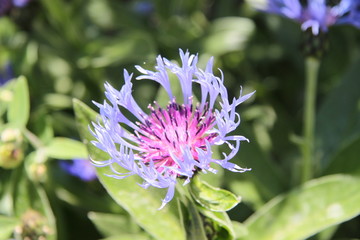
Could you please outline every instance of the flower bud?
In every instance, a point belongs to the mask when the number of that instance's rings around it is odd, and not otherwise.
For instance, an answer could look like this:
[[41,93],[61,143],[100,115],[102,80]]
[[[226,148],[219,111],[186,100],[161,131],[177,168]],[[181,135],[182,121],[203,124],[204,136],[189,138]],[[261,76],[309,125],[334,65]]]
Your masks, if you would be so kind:
[[21,143],[23,140],[23,138],[20,130],[19,129],[7,128],[1,134],[1,141],[4,142],[12,142]]
[[47,178],[47,166],[43,163],[32,163],[29,168],[28,174],[30,179],[35,182],[46,182]]
[[24,214],[21,219],[22,221],[21,225],[20,225],[16,227],[14,232],[16,239],[37,240],[46,240],[48,235],[51,234],[51,230],[47,224],[46,218],[38,212],[34,210],[30,209],[24,213]]
[[16,144],[12,143],[6,143],[1,145],[0,146],[0,167],[2,167],[8,169],[17,168],[15,167],[19,166],[22,161],[24,157],[23,151],[20,147],[19,149]]

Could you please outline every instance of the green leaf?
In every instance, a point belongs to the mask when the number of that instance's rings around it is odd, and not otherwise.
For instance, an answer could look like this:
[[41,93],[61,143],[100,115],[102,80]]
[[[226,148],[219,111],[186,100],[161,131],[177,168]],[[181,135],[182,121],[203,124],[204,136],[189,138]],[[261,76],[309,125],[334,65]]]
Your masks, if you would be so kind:
[[231,209],[237,205],[241,200],[241,198],[236,196],[232,193],[228,191],[223,189],[217,188],[211,186],[205,182],[201,181],[199,177],[195,176],[192,180],[190,184],[190,191],[195,200],[202,206],[209,210],[218,212],[227,211]]
[[[161,198],[165,196],[165,192],[157,189],[144,189],[138,186],[138,183],[141,183],[141,179],[133,176],[120,180],[104,175],[107,174],[111,174],[109,167],[103,167],[101,168],[96,168],[99,180],[114,200],[127,211],[142,228],[155,238],[160,240],[162,239],[166,240],[168,239],[181,240],[185,239],[185,234],[181,226],[177,215],[172,207],[173,203],[170,204],[162,210],[157,210],[161,204]],[[107,160],[107,154],[93,146],[90,142],[93,138],[88,129],[88,127],[92,121],[96,121],[97,114],[87,106],[78,100],[74,100],[74,108],[80,134],[84,142],[87,146],[92,159],[99,161]]]
[[359,152],[360,146],[360,138],[359,138],[352,142],[337,153],[331,161],[330,165],[328,167],[324,172],[324,175],[326,175],[338,173],[350,174],[358,176],[360,176]]
[[313,180],[308,182],[300,188],[296,189],[285,195],[276,197],[265,205],[247,220],[245,224],[248,229],[248,236],[239,239],[246,240],[260,239],[263,240],[302,240],[327,228],[334,225],[348,220],[356,216],[360,213],[360,178],[340,174],[338,175],[332,175]]
[[150,240],[151,238],[145,234],[138,233],[140,234],[124,234],[116,236],[113,236],[102,239],[100,240],[135,240],[133,239],[140,240]]
[[245,48],[247,40],[248,40],[253,32],[254,32],[255,26],[253,22],[247,18],[235,17],[224,17],[216,19],[211,27],[210,31],[210,35],[206,37],[203,44],[204,48],[204,52],[210,53],[212,55],[217,56],[225,54],[229,52],[242,50]]
[[184,200],[187,202],[185,203],[178,201],[179,213],[180,211],[181,216],[180,216],[183,227],[186,231],[186,239],[189,240],[205,240],[207,239],[204,227],[204,224],[202,219],[199,213],[194,204],[191,200]]
[[[240,174],[237,173],[227,172],[227,176],[231,176],[235,181],[242,180],[251,182],[256,187],[251,190],[255,189],[257,192],[250,193],[256,196],[256,202],[252,202],[253,204],[257,204],[263,201],[268,201],[286,190],[288,182],[283,172],[278,165],[274,164],[269,154],[267,154],[255,140],[256,138],[254,132],[246,122],[241,122],[243,135],[250,139],[252,139],[250,144],[243,143],[241,150],[239,153],[239,157],[241,161],[241,166],[251,168],[252,170],[248,172]],[[246,189],[242,189],[244,200],[250,201],[255,199],[245,199],[249,197],[247,196]],[[261,141],[261,139],[257,139],[257,141]],[[261,196],[260,200],[257,196]]]
[[241,180],[233,179],[235,180],[230,181],[229,185],[230,189],[234,194],[242,196],[242,202],[248,204],[254,209],[256,210],[263,206],[265,202],[264,201],[256,185],[253,181],[247,179]]
[[236,233],[235,239],[237,239],[244,236],[248,234],[248,233],[247,229],[245,225],[241,223],[236,221],[232,221],[232,224],[234,229],[235,235]]
[[12,126],[16,127],[21,128],[25,127],[28,121],[29,117],[30,108],[29,97],[29,93],[27,81],[25,77],[21,76],[14,82],[13,89],[13,98],[9,105],[8,111],[7,113],[8,121]]
[[78,141],[62,137],[56,137],[47,145],[45,149],[48,156],[52,158],[59,159],[70,159],[81,158],[85,159],[88,158],[88,155],[86,147],[83,143]]
[[117,214],[102,213],[94,212],[89,212],[88,216],[90,220],[91,220],[102,235],[108,237],[117,235],[130,234],[135,233],[141,231],[138,227],[133,225],[128,216],[121,215]]
[[17,182],[17,184],[14,195],[15,213],[16,216],[21,217],[25,214],[30,210],[34,210],[44,217],[45,221],[44,222],[50,230],[49,234],[47,235],[47,239],[52,240],[56,240],[57,230],[55,221],[55,217],[51,208],[49,200],[44,188],[40,185],[33,182],[28,179],[24,169],[23,169],[20,177]]
[[1,215],[0,216],[0,240],[5,240],[9,239],[10,236],[14,230],[14,229],[20,222],[20,220],[18,218]]
[[[360,83],[359,79],[360,71],[359,64],[360,66],[360,59],[358,59],[351,67],[337,87],[332,90],[332,91],[325,100],[320,109],[317,118],[316,133],[317,131],[317,155],[322,156],[321,163],[322,170],[329,166],[331,160],[338,151],[343,148],[351,142],[360,137],[360,109],[359,105],[360,93]],[[346,97],[339,97],[339,93],[346,93]]]
[[207,221],[211,220],[214,226],[217,237],[216,239],[224,240],[228,240],[235,239],[236,235],[234,230],[233,225],[229,217],[226,212],[215,212],[204,208],[200,208],[201,214],[205,216]]

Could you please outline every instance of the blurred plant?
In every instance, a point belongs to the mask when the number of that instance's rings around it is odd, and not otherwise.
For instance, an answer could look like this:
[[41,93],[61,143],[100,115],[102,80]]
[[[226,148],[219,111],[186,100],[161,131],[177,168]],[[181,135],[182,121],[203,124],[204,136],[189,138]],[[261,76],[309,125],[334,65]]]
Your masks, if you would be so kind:
[[[360,169],[358,150],[360,146],[359,75],[360,40],[357,1],[342,0],[314,1],[249,0],[243,1],[175,0],[162,1],[156,0],[118,1],[104,0],[66,0],[4,1],[0,2],[0,76],[0,135],[5,135],[0,144],[6,147],[3,156],[16,161],[4,161],[15,165],[11,168],[0,167],[0,240],[23,238],[20,228],[27,213],[35,210],[38,221],[31,236],[59,240],[95,239],[180,240],[188,239],[235,240],[304,240],[357,239],[359,235]],[[241,150],[231,160],[252,168],[251,172],[236,174],[212,163],[218,174],[204,174],[200,171],[193,175],[189,184],[183,188],[184,179],[177,179],[175,197],[160,211],[156,211],[167,189],[135,187],[142,179],[136,175],[120,180],[105,175],[113,172],[111,167],[96,168],[99,181],[80,181],[59,167],[59,162],[73,163],[73,159],[92,159],[99,162],[111,157],[90,143],[95,138],[89,132],[89,123],[98,121],[98,114],[78,100],[73,100],[77,123],[75,125],[72,97],[88,103],[92,100],[102,103],[105,80],[117,89],[125,83],[119,79],[119,68],[135,72],[134,65],[141,64],[145,70],[156,64],[155,57],[160,54],[168,59],[178,59],[178,48],[199,52],[198,66],[204,70],[210,56],[215,56],[214,67],[222,69],[229,99],[237,98],[241,85],[246,93],[256,90],[256,96],[242,104],[252,104],[240,109],[242,124],[230,134],[248,137],[252,144],[241,144]],[[133,87],[131,94],[142,110],[155,99],[160,106],[168,106],[169,98],[165,90],[153,81],[132,81]],[[303,108],[310,113],[307,123],[308,135],[305,134],[305,117],[302,121],[304,77],[314,84],[305,99],[317,99]],[[225,144],[211,147],[213,158],[220,159],[231,151]],[[266,10],[272,3],[275,10],[268,15],[247,6],[256,2],[264,2]],[[181,95],[183,88],[168,70],[173,96]],[[304,164],[304,143],[312,154],[308,165]],[[201,86],[193,85],[194,102],[201,97]],[[121,112],[132,122],[138,120],[128,111],[120,106]],[[304,137],[292,137],[300,146],[301,153],[290,137],[302,130]],[[89,151],[77,140],[77,127]],[[311,170],[305,180],[305,165]],[[23,9],[14,5],[27,4]],[[154,110],[157,114],[160,109],[153,105]],[[28,77],[15,78],[20,74]],[[124,123],[120,125],[131,131]],[[114,170],[122,172],[120,166]],[[216,102],[215,108],[222,109]],[[178,97],[176,103],[183,99]]]
[[15,239],[32,240],[45,240],[49,238],[47,236],[51,234],[51,228],[47,225],[45,216],[43,216],[38,212],[31,209],[30,209],[25,212],[21,218],[21,225],[16,227],[15,232]]
[[1,0],[0,3],[0,17],[8,11],[13,7],[23,7],[31,0]]
[[97,179],[96,172],[94,167],[90,162],[88,159],[74,159],[70,161],[62,161],[60,162],[60,166],[70,174],[79,178],[84,181],[91,181]]
[[133,11],[139,14],[144,15],[148,15],[154,11],[154,3],[150,1],[135,1],[133,5]]
[[23,138],[21,133],[19,129],[17,129],[5,128],[1,134],[0,149],[0,167],[2,167],[8,169],[15,168],[20,165],[24,157],[23,148],[22,143],[23,145]]
[[[1,100],[0,123],[0,187],[0,226],[6,226],[6,229],[1,229],[0,239],[7,238],[12,235],[17,239],[54,239],[57,232],[53,211],[49,204],[49,195],[54,195],[53,189],[48,192],[49,182],[52,178],[48,176],[49,160],[54,159],[63,159],[84,158],[87,156],[87,152],[83,144],[77,141],[65,138],[61,138],[48,135],[46,140],[38,136],[44,136],[36,131],[36,134],[28,129],[28,122],[30,115],[30,95],[28,89],[27,80],[23,77],[7,80],[6,84],[0,87],[0,93],[6,92],[10,97],[5,101]],[[42,126],[48,133],[51,132],[51,126]]]

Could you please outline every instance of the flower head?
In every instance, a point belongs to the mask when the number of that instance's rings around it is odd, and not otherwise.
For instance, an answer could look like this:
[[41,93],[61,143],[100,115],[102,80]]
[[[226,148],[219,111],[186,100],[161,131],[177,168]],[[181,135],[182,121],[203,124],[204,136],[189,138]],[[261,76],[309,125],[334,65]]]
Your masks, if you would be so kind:
[[[136,79],[146,79],[158,82],[166,91],[170,100],[167,106],[163,107],[154,102],[154,105],[149,104],[149,114],[142,110],[138,105],[131,94],[132,90],[132,76],[125,69],[124,74],[125,83],[119,91],[107,83],[105,84],[107,101],[102,104],[94,103],[99,107],[101,119],[97,123],[93,123],[94,129],[92,133],[96,139],[93,144],[109,154],[109,160],[102,162],[93,162],[97,166],[110,166],[114,173],[108,176],[120,179],[133,175],[139,175],[144,181],[142,187],[146,188],[150,186],[161,188],[169,188],[161,208],[173,198],[177,177],[185,178],[186,185],[197,171],[217,173],[209,164],[215,163],[230,171],[241,172],[249,170],[228,161],[239,151],[240,141],[249,141],[243,136],[230,134],[240,125],[240,117],[234,108],[252,96],[254,92],[243,96],[240,90],[240,96],[229,103],[227,90],[223,82],[223,78],[215,77],[212,71],[213,59],[209,60],[205,70],[199,69],[197,65],[198,57],[180,50],[181,66],[162,57],[157,57],[157,64],[154,71],[147,70],[139,66],[135,67],[143,74]],[[182,91],[183,103],[179,103],[171,90],[169,74],[174,74],[180,83]],[[222,159],[215,159],[212,155],[212,146],[226,144],[230,149],[229,154],[224,153]],[[192,90],[194,84],[199,84],[201,91],[201,99],[198,103],[194,101]],[[132,113],[138,119],[137,123],[131,121],[122,113],[123,108]],[[119,172],[117,165],[121,166],[126,172]],[[218,99],[221,107],[216,108],[215,104]]]
[[[327,32],[329,27],[336,24],[350,24],[360,28],[360,0],[342,0],[336,5],[328,5],[326,0],[310,0],[306,1],[294,0],[268,0],[267,12],[278,14],[299,22],[303,31],[310,29],[314,35],[318,35],[321,32]],[[303,5],[302,2],[306,2]]]
[[96,179],[97,177],[95,169],[88,159],[74,159],[71,161],[65,160],[60,162],[60,166],[66,171],[70,174],[79,178],[84,181],[91,181]]

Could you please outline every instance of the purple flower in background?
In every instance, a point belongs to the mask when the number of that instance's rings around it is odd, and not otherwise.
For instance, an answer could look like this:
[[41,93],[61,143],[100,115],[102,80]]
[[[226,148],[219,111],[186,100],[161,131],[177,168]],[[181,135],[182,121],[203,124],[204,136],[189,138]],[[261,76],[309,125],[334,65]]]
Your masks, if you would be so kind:
[[[217,173],[215,169],[211,168],[210,163],[214,163],[234,172],[243,172],[248,170],[228,161],[238,153],[241,141],[249,141],[243,136],[231,134],[240,124],[240,117],[235,108],[254,94],[254,92],[243,96],[241,90],[239,97],[229,102],[227,89],[224,85],[224,79],[215,76],[212,71],[213,65],[213,57],[209,60],[205,70],[199,69],[197,65],[198,59],[197,55],[191,55],[180,50],[181,66],[160,56],[156,58],[157,64],[154,71],[147,70],[139,66],[135,66],[143,75],[136,78],[139,80],[144,79],[156,81],[164,88],[168,95],[170,100],[167,106],[161,106],[156,102],[148,105],[149,113],[144,112],[138,105],[132,95],[132,75],[125,70],[124,75],[125,82],[120,91],[112,87],[109,83],[105,84],[105,94],[108,100],[102,104],[94,103],[100,108],[101,121],[93,123],[94,129],[92,133],[97,140],[92,142],[96,147],[108,153],[110,157],[107,161],[93,162],[97,167],[110,166],[113,174],[107,176],[122,179],[132,175],[139,175],[144,181],[142,187],[146,188],[150,186],[169,189],[160,208],[164,207],[174,196],[175,187],[178,177],[185,179],[184,185],[188,183],[196,171]],[[176,76],[180,84],[182,93],[182,104],[174,95],[171,88],[170,76]],[[228,154],[223,153],[223,159],[214,158],[212,152],[212,145],[227,145],[230,150]],[[195,102],[192,90],[195,84],[199,86],[201,93],[201,101]],[[139,121],[133,122],[126,117],[122,109],[132,113]],[[122,167],[127,172],[121,172],[118,166]]]
[[133,3],[133,11],[142,15],[147,15],[154,11],[154,4],[153,2],[145,1],[137,1]]
[[336,5],[328,5],[325,0],[308,0],[305,4],[301,4],[301,0],[268,0],[268,6],[266,10],[268,12],[278,14],[299,22],[303,31],[310,29],[314,35],[318,35],[320,31],[327,32],[330,26],[338,24],[349,24],[354,26],[360,28],[360,0],[342,0]]
[[4,67],[2,68],[4,69],[0,69],[0,86],[4,85],[5,83],[14,78],[14,74],[13,71],[12,66],[9,62],[7,63],[6,63]]
[[4,14],[10,9],[12,5],[12,1],[10,0],[0,0],[0,16]]
[[76,159],[72,160],[65,160],[60,162],[61,167],[70,174],[79,178],[84,181],[91,181],[96,179],[97,177],[95,169],[88,159]]
[[14,0],[12,1],[14,6],[19,7],[23,7],[27,5],[27,3],[31,0]]
[[23,7],[31,0],[0,0],[0,16],[3,15],[13,7],[13,6],[18,7]]

